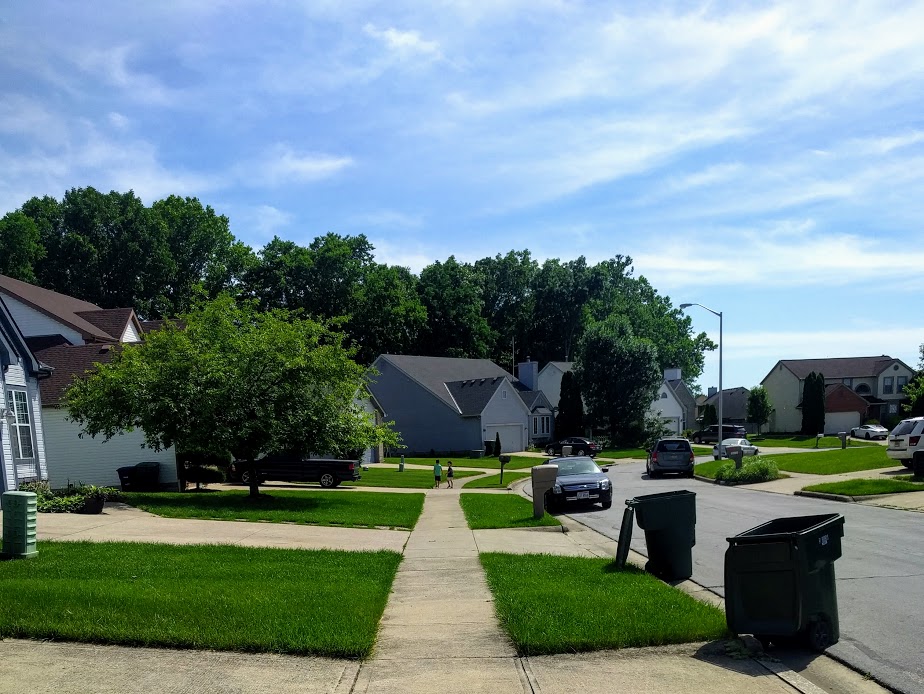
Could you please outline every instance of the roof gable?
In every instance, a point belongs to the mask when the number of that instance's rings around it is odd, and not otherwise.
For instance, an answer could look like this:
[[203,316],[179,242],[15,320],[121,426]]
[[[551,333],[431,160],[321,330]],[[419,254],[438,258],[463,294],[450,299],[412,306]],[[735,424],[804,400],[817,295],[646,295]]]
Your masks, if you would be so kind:
[[[31,376],[35,376],[42,372],[47,372],[29,347],[23,335],[14,321],[0,295],[0,332],[24,363],[26,373]],[[0,369],[5,369],[9,365],[16,362],[8,352],[0,340]]]
[[550,361],[540,370],[540,374],[551,368],[557,369],[563,373],[573,370],[573,362],[569,361]]
[[385,361],[430,392],[452,409],[457,410],[461,409],[447,386],[450,383],[485,379],[504,378],[512,381],[513,377],[506,371],[492,361],[485,359],[474,359],[383,354],[375,361]]
[[886,355],[878,356],[813,359],[779,360],[770,372],[782,365],[795,375],[798,379],[803,380],[812,372],[823,374],[826,379],[834,379],[876,377],[893,363],[904,364],[899,360]]
[[95,365],[109,363],[116,345],[99,343],[82,345],[59,344],[47,346],[42,349],[36,348],[35,356],[55,369],[50,377],[41,381],[40,386],[43,406],[56,406],[60,405],[64,392],[74,379],[80,377],[95,369]]
[[129,308],[117,308],[115,309],[104,309],[76,312],[78,316],[86,320],[116,340],[120,341],[130,323],[134,322],[141,332],[139,324],[133,310]]
[[5,293],[24,304],[81,333],[84,338],[99,341],[117,341],[121,333],[114,337],[80,314],[84,312],[99,312],[105,310],[97,305],[2,275],[0,275],[0,292]]

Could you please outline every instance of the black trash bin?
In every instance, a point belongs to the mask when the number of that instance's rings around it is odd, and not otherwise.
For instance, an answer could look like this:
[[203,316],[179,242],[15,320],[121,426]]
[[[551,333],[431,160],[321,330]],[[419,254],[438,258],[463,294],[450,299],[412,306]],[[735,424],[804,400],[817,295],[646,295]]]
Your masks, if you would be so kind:
[[121,485],[122,491],[159,491],[159,480],[160,464],[156,462],[142,462],[132,466],[126,466],[117,469]]
[[639,528],[644,529],[648,554],[647,571],[667,581],[680,581],[692,577],[692,548],[695,544],[695,492],[680,490],[640,496],[626,501],[626,505],[633,507]]
[[727,539],[729,546],[725,556],[726,617],[729,630],[736,634],[751,633],[763,643],[799,640],[815,650],[822,651],[839,640],[839,630],[834,563],[841,555],[844,519],[839,513],[821,515],[779,518]]

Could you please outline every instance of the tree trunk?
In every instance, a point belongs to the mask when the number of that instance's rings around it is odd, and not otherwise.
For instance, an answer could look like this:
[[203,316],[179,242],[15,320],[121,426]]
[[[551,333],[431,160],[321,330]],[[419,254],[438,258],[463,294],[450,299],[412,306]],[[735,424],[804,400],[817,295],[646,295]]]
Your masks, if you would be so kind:
[[248,457],[248,469],[250,473],[249,498],[255,499],[259,498],[259,481],[256,463],[254,459]]

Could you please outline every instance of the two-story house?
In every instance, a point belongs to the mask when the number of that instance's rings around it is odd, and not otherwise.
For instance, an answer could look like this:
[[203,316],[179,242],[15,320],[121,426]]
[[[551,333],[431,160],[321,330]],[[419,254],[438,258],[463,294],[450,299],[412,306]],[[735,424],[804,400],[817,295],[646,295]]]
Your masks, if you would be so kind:
[[51,367],[50,375],[40,381],[41,408],[35,398],[36,421],[43,424],[44,443],[41,452],[47,460],[47,478],[54,489],[80,483],[118,486],[117,468],[145,461],[160,462],[160,482],[177,482],[176,459],[173,449],[158,452],[143,446],[143,434],[139,431],[128,432],[107,440],[80,435],[80,426],[67,419],[67,412],[61,405],[63,393],[71,382],[111,359],[112,353],[121,344],[141,341],[143,333],[142,326],[132,308],[103,309],[94,304],[8,277],[0,275],[0,297],[36,360]]
[[886,424],[901,417],[901,402],[906,399],[903,391],[915,372],[901,360],[886,355],[871,357],[783,360],[777,362],[761,383],[768,392],[774,410],[769,423],[769,432],[795,432],[801,430],[801,407],[804,379],[812,372],[824,374],[826,391],[825,434],[848,430],[872,418]]

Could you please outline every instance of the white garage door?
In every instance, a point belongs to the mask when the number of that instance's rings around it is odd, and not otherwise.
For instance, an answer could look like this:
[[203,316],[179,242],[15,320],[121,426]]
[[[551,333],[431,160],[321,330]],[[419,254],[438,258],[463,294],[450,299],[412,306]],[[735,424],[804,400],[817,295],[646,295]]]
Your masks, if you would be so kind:
[[825,418],[825,434],[836,434],[840,432],[846,432],[849,434],[851,428],[861,425],[861,418],[859,412],[838,412],[834,413],[826,413]]
[[508,453],[519,452],[524,449],[523,436],[523,427],[520,425],[500,425],[498,426],[490,426],[486,428],[487,433],[486,440],[495,441],[497,432],[500,434],[502,453]]

